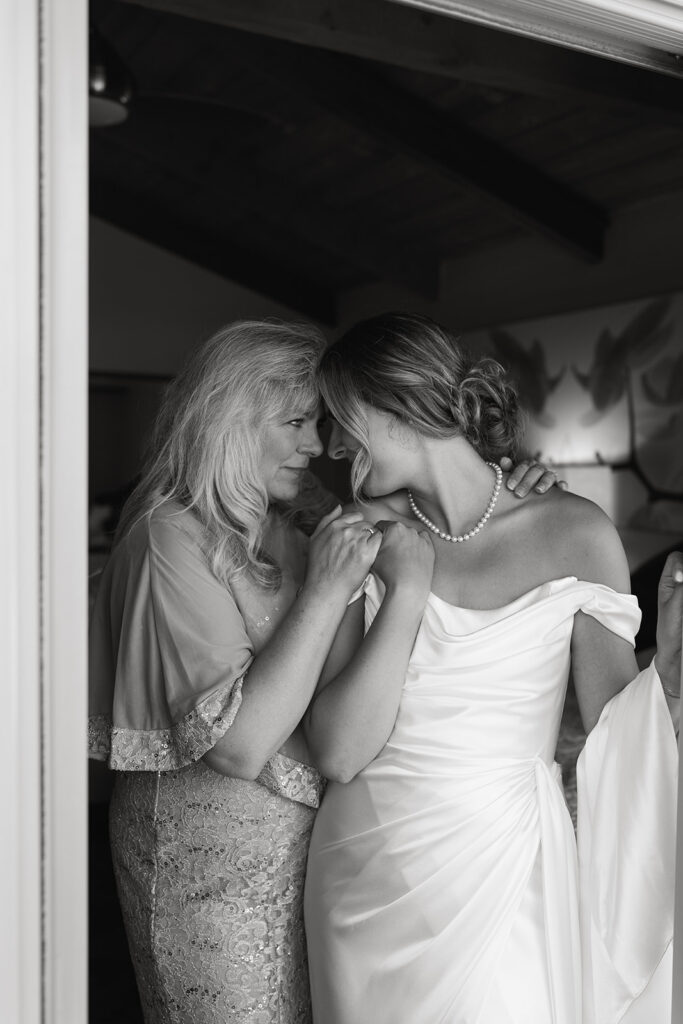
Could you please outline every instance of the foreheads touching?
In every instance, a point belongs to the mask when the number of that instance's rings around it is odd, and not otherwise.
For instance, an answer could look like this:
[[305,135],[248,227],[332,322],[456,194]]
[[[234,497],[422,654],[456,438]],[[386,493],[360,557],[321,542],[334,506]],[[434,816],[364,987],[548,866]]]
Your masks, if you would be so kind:
[[475,360],[464,345],[451,333],[427,317],[408,313],[387,313],[362,321],[340,338],[324,355],[319,369],[319,384],[322,397],[332,416],[357,441],[357,453],[352,474],[354,486],[360,488],[371,464],[366,411],[369,407],[391,416],[425,438],[445,438],[461,435],[487,460],[516,452],[521,428],[520,415],[515,390],[500,364],[490,359]]

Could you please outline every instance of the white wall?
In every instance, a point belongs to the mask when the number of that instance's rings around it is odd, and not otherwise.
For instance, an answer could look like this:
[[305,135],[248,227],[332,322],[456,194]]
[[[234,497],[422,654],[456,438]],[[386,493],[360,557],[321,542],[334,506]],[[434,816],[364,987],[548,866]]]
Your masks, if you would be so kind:
[[223,324],[242,317],[278,316],[285,319],[302,320],[301,314],[143,241],[95,218],[90,218],[90,370],[170,375],[176,372],[190,349]]

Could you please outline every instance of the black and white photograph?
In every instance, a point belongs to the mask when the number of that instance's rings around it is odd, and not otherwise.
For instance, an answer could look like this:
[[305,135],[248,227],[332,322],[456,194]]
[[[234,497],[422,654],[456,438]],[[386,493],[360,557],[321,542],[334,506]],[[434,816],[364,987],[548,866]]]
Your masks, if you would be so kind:
[[0,1019],[8,1024],[683,1024],[683,804],[679,759],[683,589],[683,0],[0,0],[0,434],[6,482],[0,507],[0,640],[8,685],[0,741],[4,838],[0,863]]

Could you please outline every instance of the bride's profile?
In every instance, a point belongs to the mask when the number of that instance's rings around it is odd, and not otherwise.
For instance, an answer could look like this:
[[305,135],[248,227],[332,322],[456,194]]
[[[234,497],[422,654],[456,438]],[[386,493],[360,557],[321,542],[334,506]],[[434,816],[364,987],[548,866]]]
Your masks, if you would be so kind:
[[[326,352],[320,371],[321,391],[335,423],[329,451],[352,462],[353,490],[366,518],[384,531],[383,544],[360,597],[350,605],[305,721],[309,746],[330,784],[313,828],[305,901],[314,1018],[317,1024],[616,1024],[670,1019],[677,745],[683,556],[670,556],[660,589],[659,651],[652,665],[639,674],[632,649],[640,618],[618,532],[597,505],[554,488],[519,503],[502,484],[498,456],[515,450],[520,416],[514,391],[498,363],[472,360],[454,338],[425,316],[389,314],[360,323]],[[570,670],[588,739],[579,764],[578,850],[554,755]]]

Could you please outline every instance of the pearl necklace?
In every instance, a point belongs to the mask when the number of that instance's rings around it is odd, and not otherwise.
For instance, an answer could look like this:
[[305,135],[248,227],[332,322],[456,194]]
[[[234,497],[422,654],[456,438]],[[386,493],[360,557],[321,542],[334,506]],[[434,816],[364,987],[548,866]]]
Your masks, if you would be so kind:
[[494,462],[485,463],[492,468],[497,476],[491,496],[483,515],[472,529],[463,535],[453,536],[439,529],[417,506],[409,489],[408,498],[410,508],[415,517],[429,530],[444,540],[455,543],[465,542],[475,536],[484,526],[490,517],[498,499],[502,483],[502,469]]

